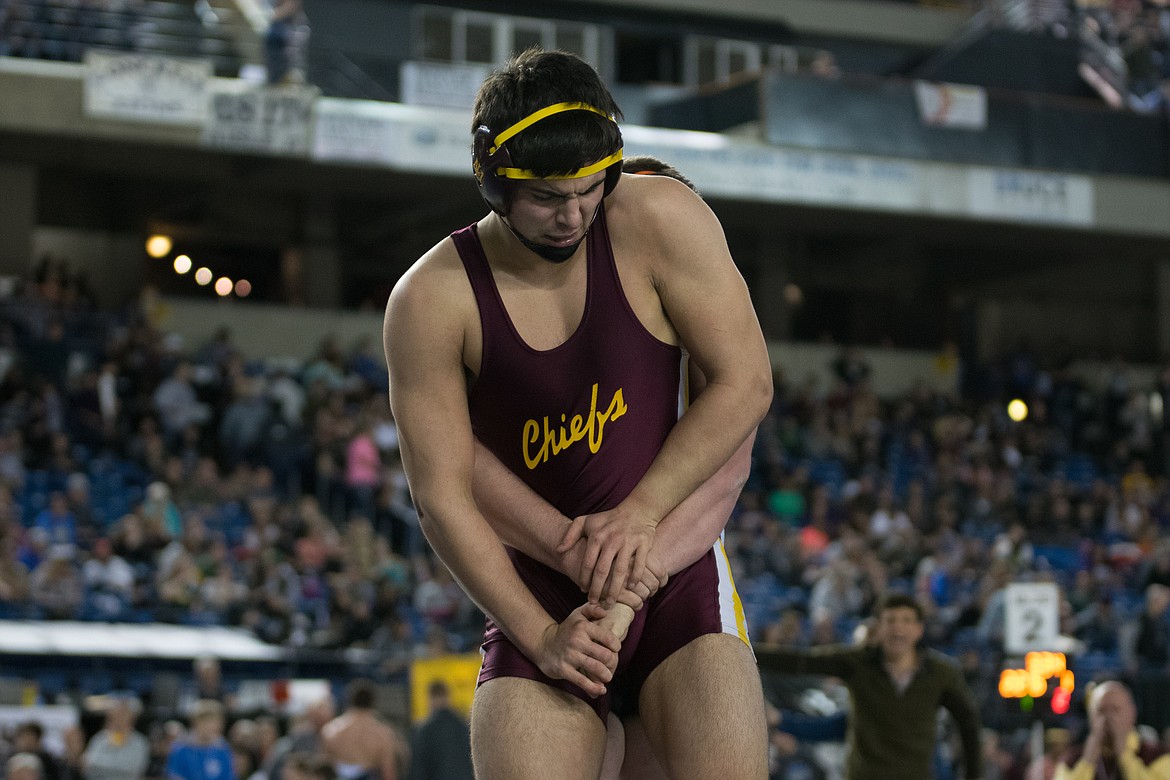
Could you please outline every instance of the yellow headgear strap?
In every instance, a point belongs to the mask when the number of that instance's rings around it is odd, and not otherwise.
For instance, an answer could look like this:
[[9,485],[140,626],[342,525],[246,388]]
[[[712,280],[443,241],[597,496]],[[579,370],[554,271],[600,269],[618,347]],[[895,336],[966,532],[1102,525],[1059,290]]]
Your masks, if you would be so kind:
[[[611,121],[616,121],[609,114],[591,105],[581,102],[562,102],[545,107],[527,116],[506,129],[496,136],[487,154],[495,154],[503,143],[537,122],[558,113],[575,110],[585,110],[607,118]],[[497,168],[495,172],[497,176],[513,179],[552,179],[557,180],[583,178],[594,174],[621,160],[623,155],[620,147],[616,152],[592,164],[585,166],[570,174],[547,176],[538,176],[528,169],[505,167]]]

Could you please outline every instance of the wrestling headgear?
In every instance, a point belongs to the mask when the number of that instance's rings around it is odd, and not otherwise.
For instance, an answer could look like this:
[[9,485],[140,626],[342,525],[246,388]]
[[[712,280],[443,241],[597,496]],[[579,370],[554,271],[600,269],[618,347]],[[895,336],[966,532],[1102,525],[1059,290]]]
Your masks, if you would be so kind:
[[474,131],[473,148],[473,169],[482,197],[491,208],[502,216],[507,214],[513,183],[518,180],[533,179],[558,180],[583,178],[605,170],[604,196],[608,196],[616,186],[621,176],[622,145],[619,132],[617,150],[607,156],[567,174],[540,176],[530,170],[514,167],[506,142],[527,128],[548,117],[562,112],[580,110],[592,112],[616,123],[613,117],[597,108],[582,102],[562,102],[545,107],[529,115],[497,134],[483,124]]

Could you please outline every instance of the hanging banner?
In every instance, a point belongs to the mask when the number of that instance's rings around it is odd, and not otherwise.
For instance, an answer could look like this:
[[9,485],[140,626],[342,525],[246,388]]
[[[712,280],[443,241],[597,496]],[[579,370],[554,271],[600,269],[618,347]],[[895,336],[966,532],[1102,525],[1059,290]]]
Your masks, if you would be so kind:
[[967,173],[969,213],[979,217],[1002,218],[1018,221],[1090,225],[1094,222],[1095,202],[1093,181],[1087,176],[1005,169],[971,168]]
[[311,155],[315,160],[361,164],[374,163],[392,165],[397,157],[396,152],[402,133],[402,124],[397,118],[397,108],[394,104],[371,101],[346,100],[335,98],[321,98],[317,103],[315,113],[315,125]]
[[306,155],[310,148],[313,106],[319,91],[312,87],[256,87],[218,89],[211,95],[208,119],[202,138],[203,146],[235,151],[259,152],[295,156]]
[[401,103],[409,104],[462,109],[472,106],[481,84],[491,73],[491,66],[410,61],[404,61],[400,68],[400,81]]
[[982,131],[987,128],[987,95],[984,89],[974,86],[920,81],[914,81],[914,92],[920,119],[924,124],[950,128]]
[[199,126],[206,120],[208,97],[213,72],[210,61],[137,54],[110,54],[91,50],[86,53],[84,79],[84,111],[86,115],[124,120]]

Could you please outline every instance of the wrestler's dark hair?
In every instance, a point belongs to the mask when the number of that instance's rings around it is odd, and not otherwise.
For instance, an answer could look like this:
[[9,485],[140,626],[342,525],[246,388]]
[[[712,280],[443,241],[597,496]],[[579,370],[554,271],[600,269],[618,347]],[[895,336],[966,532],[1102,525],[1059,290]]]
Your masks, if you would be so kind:
[[633,174],[645,174],[666,176],[677,180],[688,186],[692,191],[699,192],[691,180],[672,165],[650,155],[636,155],[623,158],[623,172]]
[[908,608],[915,612],[918,622],[922,623],[925,619],[925,614],[921,605],[918,601],[908,594],[895,592],[885,594],[878,602],[874,610],[875,616],[879,616],[888,610],[902,608]]
[[358,709],[371,709],[375,706],[376,690],[372,681],[362,678],[351,681],[346,688],[346,701],[349,706]]
[[[593,67],[575,55],[560,51],[547,51],[533,47],[516,56],[485,80],[475,99],[471,129],[473,134],[483,125],[496,135],[541,109],[561,102],[582,102],[618,119],[622,116],[619,107]],[[512,165],[530,171],[540,177],[570,174],[615,152],[621,147],[620,130],[615,122],[588,110],[562,112],[548,117],[519,132],[506,142]]]
[[324,755],[310,753],[302,751],[291,751],[286,758],[285,765],[314,780],[337,780],[337,775],[336,769]]

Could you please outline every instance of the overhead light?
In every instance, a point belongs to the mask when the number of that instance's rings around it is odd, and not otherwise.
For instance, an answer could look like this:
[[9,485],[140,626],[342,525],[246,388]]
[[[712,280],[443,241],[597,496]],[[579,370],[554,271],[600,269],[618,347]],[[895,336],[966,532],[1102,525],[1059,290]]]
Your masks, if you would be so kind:
[[181,254],[175,258],[173,265],[175,271],[179,274],[185,274],[191,270],[193,264],[191,258],[185,254]]
[[212,280],[213,275],[210,269],[206,267],[200,267],[195,273],[195,280],[199,285],[204,286],[210,283]]
[[172,249],[173,243],[171,237],[161,234],[154,234],[147,239],[145,247],[147,252],[150,257],[158,259],[162,258],[168,255]]

